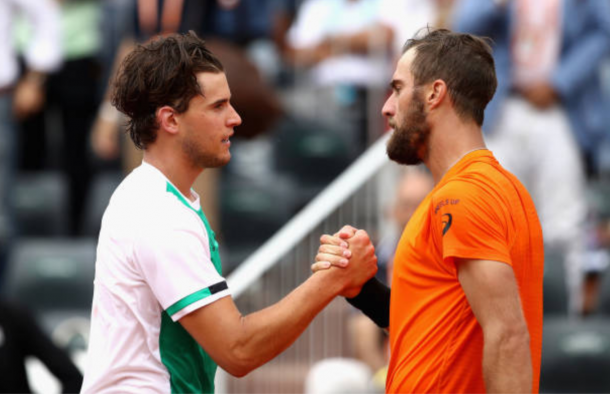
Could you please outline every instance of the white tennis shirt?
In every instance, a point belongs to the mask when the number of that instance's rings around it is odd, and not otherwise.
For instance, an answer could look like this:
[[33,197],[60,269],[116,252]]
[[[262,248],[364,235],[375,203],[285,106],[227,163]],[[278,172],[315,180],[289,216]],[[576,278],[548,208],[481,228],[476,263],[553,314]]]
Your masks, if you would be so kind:
[[221,272],[218,245],[201,209],[198,195],[192,191],[195,201],[191,202],[180,193],[159,170],[145,162],[124,179],[113,195],[103,217],[97,253],[90,340],[82,392],[191,392],[212,391],[216,365],[176,321],[187,314],[230,294]]

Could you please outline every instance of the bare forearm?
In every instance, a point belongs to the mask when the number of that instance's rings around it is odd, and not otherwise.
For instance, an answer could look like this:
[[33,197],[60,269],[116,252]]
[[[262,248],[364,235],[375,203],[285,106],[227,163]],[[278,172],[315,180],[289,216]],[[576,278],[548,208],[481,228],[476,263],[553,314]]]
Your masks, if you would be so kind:
[[331,38],[331,46],[334,52],[339,54],[346,53],[366,54],[382,49],[390,50],[393,38],[393,31],[384,25],[380,24],[357,33],[344,35],[339,35]]
[[350,266],[342,269],[334,268],[316,273],[282,300],[270,307],[243,317],[230,297],[224,297],[181,318],[180,322],[185,328],[220,366],[228,372],[236,376],[242,376],[273,358],[292,344],[314,318],[334,297],[354,289],[358,289],[377,272],[377,260],[374,254],[374,250],[367,233],[359,229],[352,238],[352,253],[357,256]]
[[487,392],[492,393],[522,393],[531,392],[532,388],[532,368],[528,334],[522,332],[509,335],[490,335],[485,337],[484,353],[483,358],[483,373]]
[[354,34],[338,35],[326,38],[324,41],[314,46],[306,48],[294,48],[286,47],[285,54],[287,60],[294,64],[304,67],[309,67],[318,63],[332,56],[336,56],[346,54],[363,54],[374,53],[378,51],[390,50],[393,37],[393,30],[381,25]]
[[239,364],[237,375],[245,374],[267,362],[275,357],[291,345],[303,332],[315,317],[342,289],[332,277],[326,273],[322,275],[315,274],[304,283],[276,304],[241,318],[241,332],[240,339],[234,343],[232,351],[236,356],[236,363]]

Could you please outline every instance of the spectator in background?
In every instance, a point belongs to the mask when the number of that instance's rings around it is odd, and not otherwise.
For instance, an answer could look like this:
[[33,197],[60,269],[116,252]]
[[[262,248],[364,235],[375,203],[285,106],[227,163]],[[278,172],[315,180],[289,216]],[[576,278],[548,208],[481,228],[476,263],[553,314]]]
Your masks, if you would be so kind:
[[299,93],[310,92],[315,95],[305,103],[317,102],[315,117],[321,116],[338,124],[350,138],[359,153],[368,145],[368,102],[373,99],[373,105],[376,109],[375,98],[381,105],[382,98],[372,95],[373,91],[385,91],[386,78],[390,73],[388,57],[389,51],[389,39],[384,29],[379,29],[376,23],[380,10],[380,0],[305,0],[298,9],[296,19],[287,33],[286,44],[283,55],[287,62],[297,67],[309,70],[305,81],[297,86]]
[[256,1],[236,0],[207,0],[208,13],[207,11],[202,33],[204,37],[213,37],[225,40],[233,43],[243,48],[246,48],[257,40],[267,40],[271,37],[274,26],[273,21],[273,16],[277,7],[283,7],[287,0],[260,0]]
[[129,33],[132,23],[132,16],[131,12],[133,8],[134,0],[103,0],[101,7],[101,12],[102,48],[100,52],[101,68],[102,66],[101,91],[104,94],[114,71],[114,65],[116,56],[122,41]]
[[[70,235],[79,235],[82,222],[82,216],[89,187],[94,171],[88,140],[88,134],[99,104],[101,72],[100,60],[101,40],[101,27],[100,23],[101,7],[101,0],[83,0],[79,1],[59,1],[60,9],[60,32],[63,63],[59,69],[49,74],[45,86],[46,103],[41,111],[23,118],[20,124],[20,170],[37,171],[57,168],[66,176],[68,183],[68,193],[69,231]],[[20,25],[18,36],[22,42],[27,42],[32,38],[27,33],[28,26]]]
[[17,305],[0,300],[0,393],[28,393],[32,391],[28,382],[25,365],[26,357],[32,356],[38,358],[60,382],[62,386],[62,392],[74,393],[79,391],[83,380],[82,375],[65,352],[53,344],[51,340],[42,330],[28,311]]
[[404,44],[409,38],[413,37],[418,30],[425,26],[444,27],[446,24],[445,19],[453,0],[431,0],[427,1],[411,0],[381,0],[380,11],[378,22],[380,27],[386,29],[390,37],[393,55],[397,60],[402,53],[402,49]]
[[[0,201],[0,277],[1,279],[5,259],[11,238],[14,232],[11,211],[9,191],[12,183],[16,166],[16,131],[15,120],[24,118],[41,110],[44,104],[44,85],[48,74],[60,66],[61,60],[59,29],[59,11],[55,2],[51,0],[6,0],[0,2]],[[17,54],[13,45],[12,31],[14,19],[22,13],[30,21],[33,29],[32,39],[24,52],[25,69],[20,78]]]
[[582,307],[582,282],[584,242],[584,227],[587,211],[585,196],[585,163],[589,173],[594,172],[598,158],[596,148],[608,137],[608,105],[601,91],[600,72],[601,61],[610,53],[610,2],[589,0],[457,0],[454,23],[457,30],[488,36],[495,42],[494,50],[498,79],[498,91],[487,109],[484,127],[489,147],[503,164],[523,181],[530,191],[538,207],[547,247],[557,248],[564,254],[570,296],[569,307],[570,312],[579,312]]

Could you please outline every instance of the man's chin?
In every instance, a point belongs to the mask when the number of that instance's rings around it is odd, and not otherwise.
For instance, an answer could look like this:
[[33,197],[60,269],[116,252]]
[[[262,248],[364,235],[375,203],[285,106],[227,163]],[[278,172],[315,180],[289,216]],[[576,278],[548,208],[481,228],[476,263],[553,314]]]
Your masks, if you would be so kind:
[[230,162],[231,158],[231,153],[226,153],[228,154],[218,157],[217,157],[212,160],[199,161],[199,167],[203,168],[201,169],[220,168],[225,166]]
[[213,164],[215,164],[213,168],[218,168],[226,166],[229,163],[231,159],[231,155],[229,154],[219,159]]
[[416,157],[393,156],[390,156],[388,153],[388,156],[390,159],[398,164],[403,165],[418,165],[422,163],[422,161],[420,158]]
[[404,165],[416,165],[422,163],[422,159],[418,156],[416,152],[407,151],[403,149],[392,144],[392,140],[390,140],[387,147],[386,152],[389,159],[399,164]]

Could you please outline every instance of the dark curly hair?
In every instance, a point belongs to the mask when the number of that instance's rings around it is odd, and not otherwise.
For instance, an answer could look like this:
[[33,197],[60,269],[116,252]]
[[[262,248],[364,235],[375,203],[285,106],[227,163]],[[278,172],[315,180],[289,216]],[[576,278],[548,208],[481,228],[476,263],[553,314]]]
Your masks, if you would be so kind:
[[113,82],[111,99],[114,106],[128,117],[127,130],[136,147],[143,149],[156,140],[158,125],[156,118],[156,109],[168,105],[180,113],[187,111],[190,100],[197,95],[204,95],[195,75],[202,72],[220,73],[225,71],[222,64],[206,47],[204,42],[193,31],[186,34],[176,34],[157,38],[145,44],[139,45],[124,59]]
[[483,124],[485,108],[494,95],[497,85],[494,61],[489,39],[473,35],[453,32],[446,29],[434,29],[427,27],[420,30],[414,38],[408,40],[403,48],[403,54],[412,48],[416,48],[416,54],[411,66],[415,84],[422,85],[438,79],[445,81],[450,96],[457,112],[461,117],[472,118],[479,126]]

